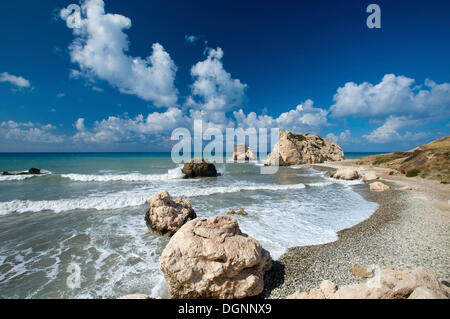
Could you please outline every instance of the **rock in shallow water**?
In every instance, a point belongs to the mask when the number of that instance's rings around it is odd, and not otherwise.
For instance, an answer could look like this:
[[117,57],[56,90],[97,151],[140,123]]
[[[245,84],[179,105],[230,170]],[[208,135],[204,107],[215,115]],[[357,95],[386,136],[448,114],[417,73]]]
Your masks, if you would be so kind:
[[198,217],[192,207],[190,201],[184,198],[178,198],[173,201],[167,191],[163,191],[163,192],[153,195],[149,200],[150,207],[146,214],[145,220],[149,229],[150,230],[158,234],[166,236],[172,236],[187,222]]
[[236,161],[241,161],[256,160],[256,156],[254,152],[251,148],[246,146],[246,145],[242,143],[235,146],[233,154],[233,160]]
[[222,299],[243,298],[260,294],[263,290],[264,283],[263,279],[265,272],[271,268],[271,260],[269,252],[263,249],[257,240],[242,233],[236,221],[229,216],[216,216],[214,217],[196,219],[187,223],[173,236],[160,257],[160,265],[166,279],[171,297],[176,299],[209,298]]
[[185,174],[185,178],[209,177],[214,177],[218,175],[216,168],[214,164],[210,163],[204,159],[193,159],[189,162],[184,164],[183,168],[182,169],[182,173]]

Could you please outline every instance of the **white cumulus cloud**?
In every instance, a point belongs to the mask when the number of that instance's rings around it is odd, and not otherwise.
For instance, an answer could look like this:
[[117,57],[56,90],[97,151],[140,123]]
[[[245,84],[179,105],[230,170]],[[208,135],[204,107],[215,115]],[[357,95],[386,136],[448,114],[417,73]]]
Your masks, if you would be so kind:
[[4,82],[9,83],[19,88],[25,88],[30,87],[30,81],[21,76],[17,76],[10,74],[7,72],[2,72],[4,73],[0,73],[0,82]]
[[202,113],[205,120],[220,124],[228,122],[226,113],[233,109],[242,105],[245,95],[246,84],[241,83],[240,79],[233,79],[230,74],[223,67],[222,59],[224,54],[220,47],[216,49],[206,49],[207,56],[205,60],[199,62],[192,67],[191,72],[194,82],[192,85],[192,95],[187,99],[186,106],[190,107]]
[[317,133],[323,125],[328,125],[327,118],[328,112],[323,109],[313,107],[314,102],[308,99],[304,102],[296,107],[296,108],[282,114],[276,118],[266,115],[258,115],[253,111],[246,116],[242,109],[233,113],[239,127],[247,128],[250,127],[261,128],[259,127],[273,128],[277,127],[281,129],[291,130],[296,132],[313,133]]
[[407,116],[410,118],[420,118],[435,119],[450,116],[450,83],[437,84],[430,80],[426,80],[424,84],[425,88],[420,90],[420,86],[413,86],[415,80],[404,76],[397,76],[393,74],[386,74],[383,78],[381,82],[375,85],[367,82],[360,84],[349,82],[342,87],[338,88],[337,92],[334,97],[335,104],[331,106],[331,116],[336,118],[349,116],[353,116],[367,118],[386,118],[390,116]]
[[55,126],[48,124],[44,125],[39,123],[27,122],[16,122],[11,120],[9,121],[5,121],[0,124],[0,135],[3,139],[8,140],[24,142],[43,143],[51,144],[52,143],[61,143],[65,140],[63,136],[51,133],[55,130]]
[[373,143],[378,143],[378,144],[391,142],[395,141],[416,140],[426,137],[429,134],[422,132],[418,132],[414,133],[409,131],[403,132],[400,131],[406,128],[413,127],[418,124],[419,124],[419,120],[415,120],[409,119],[403,116],[399,117],[395,116],[390,116],[385,122],[384,124],[373,131],[369,134],[363,135],[364,138]]
[[[103,0],[86,0],[82,2],[81,23],[79,28],[73,28],[75,38],[69,48],[72,61],[78,64],[80,70],[72,71],[72,76],[78,76],[82,75],[92,80],[98,78],[106,81],[111,85],[118,88],[123,93],[135,95],[142,99],[152,102],[155,106],[160,107],[164,106],[169,107],[176,105],[178,92],[174,85],[174,80],[177,67],[161,44],[155,42],[152,46],[153,53],[145,58],[128,56],[129,44],[127,34],[123,31],[131,28],[131,20],[124,15],[105,13],[105,5]],[[71,18],[67,14],[67,10],[63,9],[60,15],[65,20]]]
[[181,125],[186,125],[188,119],[182,115],[182,111],[177,108],[170,108],[164,112],[158,112],[150,113],[146,118],[141,114],[134,118],[130,118],[126,116],[111,116],[100,121],[96,121],[90,130],[85,127],[85,118],[79,118],[74,125],[77,131],[73,138],[76,141],[92,143],[107,143],[127,141],[145,141],[148,137],[163,134],[169,134],[172,130]]

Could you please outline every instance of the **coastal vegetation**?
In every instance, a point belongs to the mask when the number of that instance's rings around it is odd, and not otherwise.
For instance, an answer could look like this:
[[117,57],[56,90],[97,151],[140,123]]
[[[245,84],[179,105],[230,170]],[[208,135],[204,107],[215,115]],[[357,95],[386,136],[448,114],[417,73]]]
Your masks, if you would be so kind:
[[370,165],[394,169],[409,177],[413,177],[417,176],[428,179],[437,180],[445,184],[450,182],[450,137],[448,136],[439,139],[406,152],[397,152],[381,155],[375,155],[364,157],[356,163],[359,165]]

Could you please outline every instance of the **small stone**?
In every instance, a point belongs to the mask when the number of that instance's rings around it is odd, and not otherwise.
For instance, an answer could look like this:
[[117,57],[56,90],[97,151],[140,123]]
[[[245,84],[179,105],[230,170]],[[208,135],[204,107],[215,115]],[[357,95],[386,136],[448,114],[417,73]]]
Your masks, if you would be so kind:
[[372,276],[373,274],[373,272],[363,267],[359,266],[354,266],[350,267],[350,269],[351,273],[352,272],[355,277],[364,278],[368,278]]
[[241,208],[237,213],[239,215],[243,216],[247,216],[248,214],[245,210]]

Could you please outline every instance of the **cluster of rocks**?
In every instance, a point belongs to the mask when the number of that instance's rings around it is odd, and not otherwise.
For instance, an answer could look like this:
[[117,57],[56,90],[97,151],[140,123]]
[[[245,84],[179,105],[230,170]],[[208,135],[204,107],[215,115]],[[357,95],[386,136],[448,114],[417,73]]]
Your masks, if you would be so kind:
[[[379,181],[375,181],[381,178],[373,171],[360,171],[350,168],[339,168],[335,173],[328,175],[331,177],[336,179],[347,180],[352,180],[359,179],[363,182],[369,184],[370,191],[375,191],[380,192],[385,191],[390,189],[391,187]],[[412,190],[412,188],[408,186],[405,186],[399,189],[402,190]]]
[[411,270],[396,271],[392,266],[377,270],[374,275],[363,283],[348,285],[340,287],[328,280],[323,281],[318,288],[313,289],[308,292],[298,292],[288,296],[288,299],[448,299],[448,289],[437,281],[428,271],[421,267]]
[[242,208],[240,209],[236,212],[235,210],[231,209],[228,210],[228,214],[231,215],[235,215],[235,214],[243,216],[247,216],[249,214]]
[[[148,202],[150,207],[145,216],[148,229],[158,234],[172,237],[160,257],[160,266],[166,279],[170,296],[174,298],[242,298],[258,295],[264,290],[264,275],[271,267],[271,260],[270,255],[260,244],[257,240],[241,232],[237,222],[229,216],[217,216],[209,218],[198,218],[188,199],[182,198],[172,200],[167,190],[152,196]],[[144,299],[149,297],[144,295],[129,295],[122,298],[139,299]],[[243,215],[248,214],[241,208],[236,214]]]
[[2,172],[2,176],[20,175],[36,175],[43,174],[40,169],[35,168],[31,168],[27,171],[19,172],[10,172],[6,171]]
[[187,222],[197,217],[197,216],[188,199],[182,198],[178,198],[173,201],[167,191],[163,191],[163,192],[153,195],[148,202],[150,206],[145,216],[145,220],[149,230],[158,234],[166,236],[172,236]]
[[185,178],[189,178],[210,177],[214,177],[218,176],[218,174],[215,165],[209,162],[202,158],[195,158],[190,161],[184,164],[183,169],[182,167],[182,172],[185,176]]
[[243,143],[239,144],[237,144],[234,148],[233,156],[232,157],[234,161],[241,161],[256,160],[256,156],[254,152],[251,148],[247,146]]
[[271,153],[269,155],[266,164],[268,166],[283,166],[307,164],[322,163],[326,161],[339,161],[344,159],[344,152],[337,144],[332,142],[329,140],[313,134],[295,134],[289,131],[282,130],[279,134],[279,140],[273,148]]

